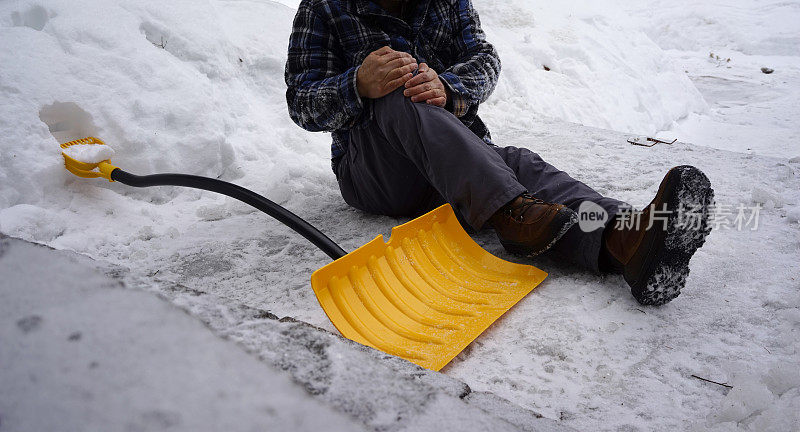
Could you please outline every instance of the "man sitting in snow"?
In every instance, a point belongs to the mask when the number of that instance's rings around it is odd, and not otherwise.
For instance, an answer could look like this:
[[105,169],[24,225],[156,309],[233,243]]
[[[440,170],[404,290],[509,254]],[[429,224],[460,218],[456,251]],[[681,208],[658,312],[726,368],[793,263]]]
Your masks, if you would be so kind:
[[[494,91],[501,63],[493,46],[486,41],[471,0],[302,0],[294,21],[286,67],[287,99],[291,118],[305,130],[333,132],[332,163],[343,198],[350,205],[367,212],[395,216],[417,216],[447,201],[473,229],[493,227],[506,250],[532,257],[547,250],[593,271],[621,271],[635,298],[643,304],[663,304],[677,296],[685,283],[690,257],[703,243],[708,231],[707,216],[713,193],[706,175],[691,166],[675,167],[667,173],[651,206],[634,218],[624,219],[628,205],[604,196],[547,163],[528,149],[493,145],[487,127],[478,116],[478,107]],[[575,211],[586,201],[609,214],[602,227],[588,233],[581,229]],[[694,217],[686,224],[686,210]]]

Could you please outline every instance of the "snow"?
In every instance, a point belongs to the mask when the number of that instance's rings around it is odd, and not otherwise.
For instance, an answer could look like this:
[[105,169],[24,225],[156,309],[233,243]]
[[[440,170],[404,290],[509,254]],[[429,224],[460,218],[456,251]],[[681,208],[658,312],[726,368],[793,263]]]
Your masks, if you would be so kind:
[[[697,165],[710,176],[718,201],[735,216],[736,207],[762,205],[757,230],[718,225],[693,261],[685,292],[663,308],[642,308],[629,296],[620,277],[590,275],[546,258],[533,262],[550,273],[550,277],[442,372],[466,383],[479,395],[495,394],[520,406],[519,419],[533,411],[580,430],[786,430],[796,426],[800,384],[781,365],[798,365],[800,306],[797,259],[800,248],[800,146],[797,142],[800,55],[797,51],[800,2],[751,1],[699,4],[692,2],[543,2],[475,0],[488,36],[499,50],[504,67],[497,91],[480,110],[498,144],[531,147],[550,162],[609,195],[640,205],[648,203],[667,168],[683,163]],[[106,181],[78,179],[64,170],[58,143],[93,134],[115,149],[114,164],[134,173],[185,172],[236,182],[290,208],[350,251],[405,220],[363,214],[345,206],[329,167],[329,135],[305,133],[292,123],[285,109],[283,67],[295,1],[101,2],[94,0],[18,1],[0,3],[0,130],[0,232],[130,268],[130,276],[206,321],[225,302],[289,317],[334,331],[309,288],[309,275],[328,258],[286,228],[238,202],[209,193],[176,188],[134,189]],[[259,332],[211,325],[212,329],[269,358],[275,346]],[[633,133],[679,138],[677,144],[642,148],[624,142]],[[187,305],[185,296],[169,296],[166,287],[178,284],[208,293],[209,302]],[[475,236],[487,249],[509,260],[489,232]],[[367,389],[361,398],[325,400],[340,407],[371,400]],[[313,389],[318,383],[312,368],[295,372]],[[735,386],[731,390],[693,378],[692,374]],[[369,416],[370,429],[387,424]],[[759,71],[763,65],[776,70],[768,76]]]
[[745,373],[734,375],[730,382],[733,386],[724,399],[719,410],[711,415],[713,421],[726,426],[733,426],[738,423],[743,423],[749,426],[751,430],[766,431],[781,431],[790,430],[800,422],[800,400],[797,396],[800,391],[800,372],[793,365],[781,364],[768,371],[757,373]]
[[201,323],[160,299],[147,293],[124,289],[119,282],[105,275],[89,259],[17,241],[0,239],[0,270],[5,275],[0,282],[0,296],[7,300],[0,303],[0,364],[0,411],[3,430],[25,431],[48,430],[208,430],[249,431],[269,429],[307,431],[331,430],[342,431],[365,430],[349,418],[325,406],[292,383],[288,375],[265,365],[230,342],[218,338]]
[[[800,25],[800,4],[794,1],[758,0],[739,0],[731,2],[698,2],[687,0],[664,2],[652,0],[621,0],[622,7],[632,15],[634,23],[664,50],[666,57],[687,74],[709,105],[708,112],[694,112],[678,120],[659,134],[665,137],[676,137],[683,141],[737,151],[790,158],[799,154],[796,138],[800,132],[800,124],[796,120],[800,114],[796,103],[800,96]],[[775,73],[767,75],[761,72],[762,66],[774,69]]]
[[114,156],[114,151],[109,146],[102,144],[87,144],[83,145],[73,145],[63,150],[63,151],[67,156],[80,162],[91,164],[98,163],[105,160],[109,160]]
[[0,279],[0,293],[3,297],[0,335],[7,349],[1,350],[0,425],[14,431],[37,430],[331,430],[442,431],[479,427],[485,430],[516,432],[575,432],[553,420],[546,419],[494,395],[471,391],[466,384],[297,321],[279,319],[272,314],[178,285],[154,284],[152,278],[140,286],[120,283],[128,271],[74,254],[0,236],[0,270],[13,276]]
[[521,118],[552,117],[591,126],[639,134],[653,133],[667,127],[676,119],[704,109],[705,103],[697,90],[685,74],[671,63],[664,52],[640,30],[632,26],[624,16],[624,12],[611,1],[599,2],[570,1],[562,2],[533,2],[526,0],[488,0],[476,2],[488,39],[497,46],[503,65],[500,82],[495,93],[482,111],[497,130]]
[[[750,192],[754,187],[773,188],[788,200],[797,200],[800,188],[796,164],[792,180],[783,180],[780,161],[677,143],[672,146],[635,147],[625,143],[625,135],[587,129],[574,125],[546,123],[524,125],[535,132],[536,141],[548,144],[542,156],[557,166],[566,166],[600,190],[641,207],[651,199],[666,168],[688,162],[707,172],[715,189],[721,218],[704,246],[693,258],[686,288],[676,300],[660,308],[642,307],[632,300],[619,276],[598,277],[545,258],[533,262],[551,274],[547,280],[465,351],[443,372],[466,381],[475,390],[490,391],[549,417],[560,418],[575,429],[631,430],[741,430],[759,430],[751,425],[752,416],[730,424],[714,416],[725,408],[727,389],[690,377],[694,375],[737,386],[736,375],[754,374],[783,365],[798,365],[798,257],[800,225],[785,218],[786,209],[762,209],[756,231],[744,226],[740,231],[732,223],[738,206],[754,207]],[[793,417],[773,404],[763,411],[756,408],[751,416],[765,415],[760,422],[768,422],[771,410],[775,424],[797,424]],[[509,145],[523,144],[527,137],[514,130],[496,137]],[[478,238],[490,252],[509,259],[488,233]],[[587,160],[572,148],[583,145],[593,156]]]
[[752,191],[752,200],[754,203],[761,204],[768,208],[779,208],[783,207],[784,203],[783,197],[779,194],[772,190],[767,187],[755,187]]

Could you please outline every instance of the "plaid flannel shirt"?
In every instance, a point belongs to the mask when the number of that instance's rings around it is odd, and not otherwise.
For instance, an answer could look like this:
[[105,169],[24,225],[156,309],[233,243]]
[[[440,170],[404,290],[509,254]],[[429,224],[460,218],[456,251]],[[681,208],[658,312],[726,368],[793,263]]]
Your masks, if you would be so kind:
[[350,129],[370,120],[372,110],[368,108],[372,100],[359,98],[356,85],[356,74],[365,57],[373,51],[387,45],[396,50],[410,53],[419,63],[425,62],[436,71],[451,95],[447,108],[477,135],[490,143],[489,131],[477,114],[479,104],[487,99],[495,87],[500,69],[500,61],[493,46],[487,42],[471,0],[419,0],[408,3],[414,9],[405,20],[392,16],[370,0],[302,0],[298,8],[289,42],[285,79],[288,88],[286,94],[290,116],[297,124],[307,130],[332,132],[332,157],[334,161],[346,151]]

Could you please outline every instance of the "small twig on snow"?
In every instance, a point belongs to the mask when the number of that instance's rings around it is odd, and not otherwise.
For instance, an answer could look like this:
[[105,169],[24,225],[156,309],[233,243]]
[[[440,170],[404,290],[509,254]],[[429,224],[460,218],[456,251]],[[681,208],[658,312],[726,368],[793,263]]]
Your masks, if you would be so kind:
[[165,40],[163,36],[161,36],[160,40],[161,40],[160,44],[158,43],[150,42],[155,46],[164,49],[166,49],[167,41]]
[[711,380],[692,374],[691,377],[704,381],[722,386],[728,388],[732,388],[734,387],[725,383],[721,383]]

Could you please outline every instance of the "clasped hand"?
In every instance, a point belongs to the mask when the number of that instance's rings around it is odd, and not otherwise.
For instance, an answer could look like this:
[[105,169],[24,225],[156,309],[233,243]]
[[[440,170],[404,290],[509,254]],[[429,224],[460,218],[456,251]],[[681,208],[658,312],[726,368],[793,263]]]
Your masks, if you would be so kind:
[[[446,105],[448,95],[444,85],[440,79],[437,72],[424,63],[417,64],[416,60],[408,53],[396,51],[389,47],[385,46],[371,53],[366,57],[358,71],[356,80],[359,96],[370,98],[380,98],[401,87],[405,86],[404,95],[411,98],[412,102],[422,102],[441,107]],[[417,69],[417,75],[412,74]]]

